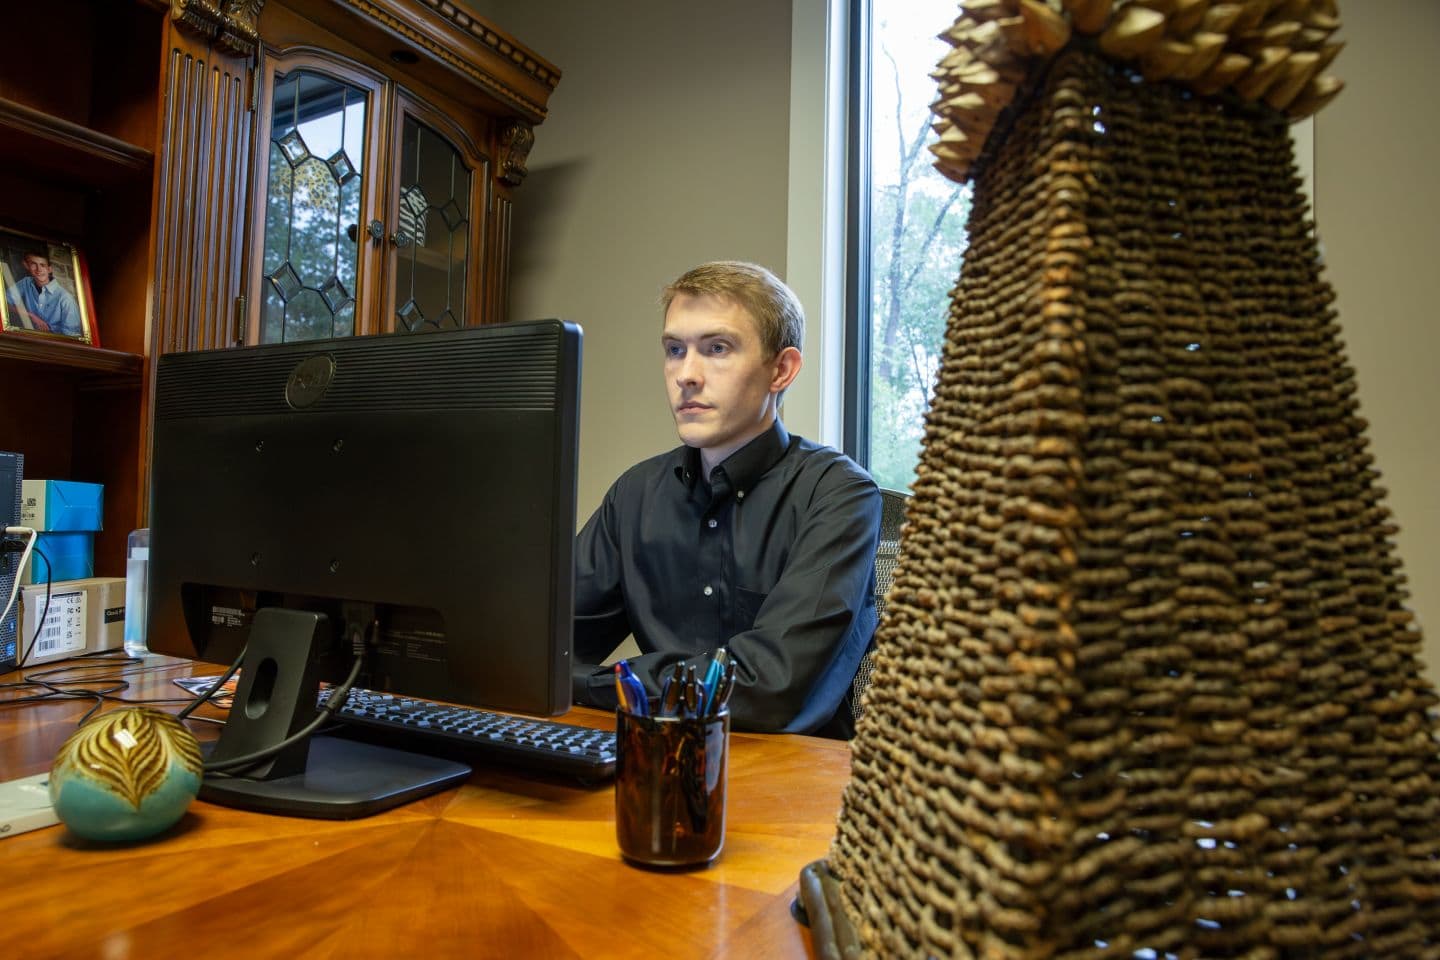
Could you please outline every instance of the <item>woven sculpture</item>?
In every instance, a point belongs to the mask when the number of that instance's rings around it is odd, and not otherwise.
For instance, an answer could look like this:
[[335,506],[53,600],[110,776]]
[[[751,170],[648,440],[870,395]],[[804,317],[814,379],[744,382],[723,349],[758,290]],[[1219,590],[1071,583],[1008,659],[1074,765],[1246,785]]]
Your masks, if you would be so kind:
[[[969,252],[953,299],[935,396],[839,825],[828,862],[807,869],[801,892],[820,943],[886,957],[1440,957],[1440,764],[1426,711],[1437,699],[1418,673],[1419,634],[1411,621],[1342,346],[1290,152],[1285,116],[1260,96],[1202,95],[1183,84],[1143,80],[1144,59],[1122,64],[1091,38],[1067,36],[1057,55],[1034,58],[984,147],[957,172],[976,177]],[[1261,0],[1262,17],[1286,4]]]

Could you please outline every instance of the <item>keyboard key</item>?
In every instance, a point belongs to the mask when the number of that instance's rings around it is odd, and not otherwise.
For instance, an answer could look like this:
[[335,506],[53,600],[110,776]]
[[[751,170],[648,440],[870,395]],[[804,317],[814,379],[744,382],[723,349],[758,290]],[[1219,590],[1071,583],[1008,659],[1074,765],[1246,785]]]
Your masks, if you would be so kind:
[[[613,732],[547,720],[518,717],[474,708],[452,706],[358,689],[352,689],[344,706],[335,715],[338,720],[357,729],[370,729],[415,739],[418,744],[431,744],[439,748],[450,748],[537,770],[595,780],[613,778],[615,765],[615,738]],[[320,693],[321,704],[329,698],[329,688]]]

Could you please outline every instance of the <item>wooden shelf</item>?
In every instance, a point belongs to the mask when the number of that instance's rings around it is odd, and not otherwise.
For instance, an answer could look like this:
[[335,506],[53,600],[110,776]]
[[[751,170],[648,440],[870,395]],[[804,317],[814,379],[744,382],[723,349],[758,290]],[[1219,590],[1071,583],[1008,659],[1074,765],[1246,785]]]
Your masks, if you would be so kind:
[[9,161],[58,179],[77,178],[92,186],[104,186],[148,176],[153,167],[154,156],[152,151],[14,101],[0,98],[0,138],[7,142],[6,154]]
[[140,355],[94,347],[62,339],[7,333],[0,336],[0,362],[16,361],[95,374],[106,375],[105,379],[118,385],[132,381],[138,384],[143,368],[143,359]]

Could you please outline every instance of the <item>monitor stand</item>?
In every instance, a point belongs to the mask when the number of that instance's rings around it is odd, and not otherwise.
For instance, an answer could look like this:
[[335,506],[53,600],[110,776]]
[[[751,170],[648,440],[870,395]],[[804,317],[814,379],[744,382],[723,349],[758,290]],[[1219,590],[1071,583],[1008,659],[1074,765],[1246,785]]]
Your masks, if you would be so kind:
[[[465,764],[322,734],[304,739],[259,764],[241,770],[242,776],[206,772],[199,794],[202,799],[222,805],[282,815],[328,819],[350,819],[367,816],[464,782],[472,771]],[[207,757],[212,762],[245,756],[280,742],[312,721],[318,713],[316,703],[320,688],[320,656],[330,644],[330,622],[324,614],[280,608],[264,608],[256,612],[227,726]]]

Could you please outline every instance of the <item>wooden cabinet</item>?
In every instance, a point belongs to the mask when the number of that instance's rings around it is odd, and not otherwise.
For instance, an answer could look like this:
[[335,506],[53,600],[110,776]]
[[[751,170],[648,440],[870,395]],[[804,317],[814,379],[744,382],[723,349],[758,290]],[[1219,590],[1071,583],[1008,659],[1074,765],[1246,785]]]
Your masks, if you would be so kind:
[[258,230],[251,248],[248,342],[264,342],[386,332],[416,332],[460,326],[485,312],[485,224],[491,187],[488,118],[455,105],[444,106],[421,99],[394,80],[331,52],[315,53],[309,45],[267,57],[259,101],[259,148],[251,222]]
[[[526,157],[560,71],[502,30],[450,3],[413,0],[51,0],[44,21],[63,25],[64,57],[45,45],[13,42],[0,62],[0,227],[75,243],[88,260],[100,346],[12,332],[0,334],[0,448],[26,454],[26,476],[89,480],[106,485],[105,531],[96,539],[97,574],[122,575],[125,535],[146,519],[149,425],[155,358],[164,353],[262,340],[266,303],[280,288],[351,317],[329,333],[367,333],[497,321],[505,318],[512,191],[524,181]],[[274,154],[288,146],[314,177],[323,165],[336,187],[329,269],[279,270],[289,257],[265,259],[266,217]],[[351,152],[278,144],[287,131],[275,108],[276,85],[307,71],[359,90],[366,107],[361,144]],[[441,183],[431,158],[451,151],[455,185],[468,176],[466,192]],[[351,198],[339,191],[359,179]]]
[[165,5],[55,0],[42,14],[48,37],[62,24],[64,56],[56,56],[55,43],[17,43],[24,20],[13,22],[0,67],[0,227],[74,244],[87,259],[100,349],[67,339],[0,333],[0,449],[24,452],[26,476],[92,480],[106,484],[105,529],[96,540],[101,574],[122,575],[125,537],[138,521],[146,358],[150,345],[152,185],[157,167],[157,108]]

